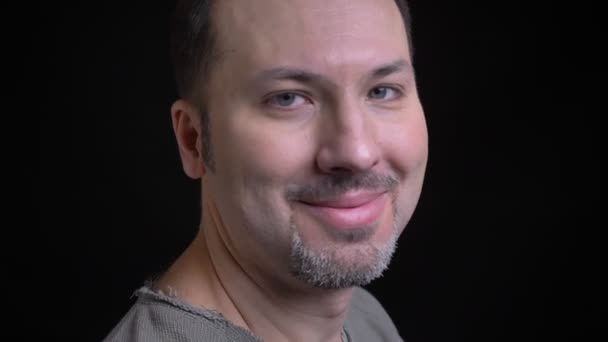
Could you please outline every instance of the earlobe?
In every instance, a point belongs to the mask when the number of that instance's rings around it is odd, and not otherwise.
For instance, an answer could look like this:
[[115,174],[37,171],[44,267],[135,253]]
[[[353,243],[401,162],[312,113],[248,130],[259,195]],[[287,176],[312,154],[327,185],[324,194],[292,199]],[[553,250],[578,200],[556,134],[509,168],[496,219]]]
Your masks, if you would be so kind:
[[171,111],[172,123],[184,172],[190,177],[194,179],[201,178],[205,173],[205,168],[202,161],[201,141],[203,141],[201,135],[200,116],[196,107],[185,100],[179,99],[172,104]]

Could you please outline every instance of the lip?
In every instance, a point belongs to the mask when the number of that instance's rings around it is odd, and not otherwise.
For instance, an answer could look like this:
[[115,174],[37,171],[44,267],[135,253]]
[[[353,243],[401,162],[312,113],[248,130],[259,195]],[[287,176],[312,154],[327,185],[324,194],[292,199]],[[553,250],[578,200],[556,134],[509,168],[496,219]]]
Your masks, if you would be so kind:
[[348,194],[337,198],[326,200],[310,202],[306,201],[300,201],[310,214],[327,225],[340,229],[364,228],[373,224],[378,220],[384,209],[387,197],[386,192],[377,192],[375,193],[362,193]]

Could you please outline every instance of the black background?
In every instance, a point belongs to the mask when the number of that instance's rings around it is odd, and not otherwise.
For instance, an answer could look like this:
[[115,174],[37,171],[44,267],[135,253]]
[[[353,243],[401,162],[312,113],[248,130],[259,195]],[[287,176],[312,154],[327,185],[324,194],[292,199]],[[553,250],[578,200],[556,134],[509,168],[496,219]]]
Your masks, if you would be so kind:
[[[588,319],[592,275],[605,271],[593,265],[596,250],[579,247],[602,224],[589,220],[596,192],[597,136],[591,132],[594,64],[594,48],[601,44],[591,10],[582,2],[566,6],[553,2],[435,1],[411,1],[416,67],[420,94],[427,116],[430,138],[430,161],[423,195],[388,273],[368,287],[386,308],[407,341],[583,341],[595,323]],[[199,185],[183,174],[171,128],[169,108],[176,96],[168,49],[168,17],[173,5],[171,1],[143,2],[83,2],[79,4],[29,3],[5,14],[19,19],[5,29],[13,44],[8,54],[16,59],[6,68],[18,76],[12,88],[18,92],[12,113],[27,123],[13,128],[21,134],[15,145],[33,144],[23,159],[31,160],[32,149],[39,158],[21,165],[30,191],[29,209],[20,222],[39,229],[23,229],[28,241],[16,257],[19,277],[37,288],[29,296],[36,304],[21,307],[17,314],[28,321],[25,339],[35,336],[58,340],[100,341],[134,302],[130,296],[145,278],[166,268],[193,237],[198,223]]]

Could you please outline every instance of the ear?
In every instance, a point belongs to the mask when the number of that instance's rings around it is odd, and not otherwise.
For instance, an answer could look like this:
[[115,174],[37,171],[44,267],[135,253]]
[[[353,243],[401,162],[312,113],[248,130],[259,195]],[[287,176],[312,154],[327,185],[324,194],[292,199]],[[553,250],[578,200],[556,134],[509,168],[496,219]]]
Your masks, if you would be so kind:
[[171,113],[173,129],[175,134],[184,171],[188,176],[194,179],[201,178],[205,173],[205,167],[202,158],[202,141],[201,130],[200,113],[195,106],[180,98],[171,105]]

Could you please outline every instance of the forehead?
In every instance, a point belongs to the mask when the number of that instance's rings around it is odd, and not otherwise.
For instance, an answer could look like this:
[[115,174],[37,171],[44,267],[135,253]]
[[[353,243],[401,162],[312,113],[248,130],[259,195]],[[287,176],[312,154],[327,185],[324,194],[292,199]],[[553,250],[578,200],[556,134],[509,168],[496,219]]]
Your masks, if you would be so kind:
[[242,72],[279,65],[291,65],[317,69],[322,73],[324,69],[343,69],[364,67],[398,59],[409,60],[408,44],[404,26],[399,10],[393,0],[225,0],[219,1],[214,13],[214,24],[217,31],[217,44],[222,56],[221,63],[230,68],[242,68]]

